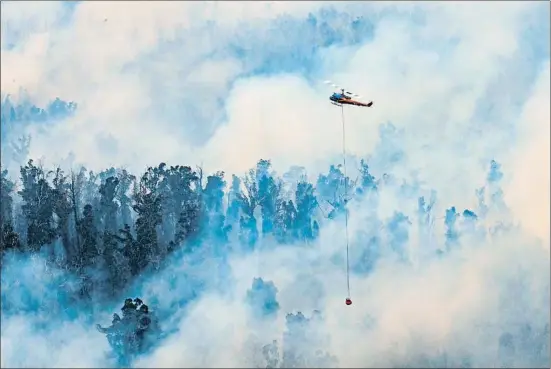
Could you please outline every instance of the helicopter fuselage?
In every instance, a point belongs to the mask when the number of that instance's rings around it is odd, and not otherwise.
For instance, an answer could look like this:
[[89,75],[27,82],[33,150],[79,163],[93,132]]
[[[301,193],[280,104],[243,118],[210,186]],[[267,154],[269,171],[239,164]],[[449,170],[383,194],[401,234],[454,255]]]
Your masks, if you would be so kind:
[[335,93],[331,95],[330,98],[331,101],[338,102],[344,100],[349,100],[352,98],[344,94],[340,93]]
[[332,104],[339,106],[343,104],[350,105],[360,106],[365,107],[371,107],[373,104],[373,102],[365,103],[363,103],[359,101],[354,100],[350,97],[345,95],[345,94],[334,93],[329,98]]

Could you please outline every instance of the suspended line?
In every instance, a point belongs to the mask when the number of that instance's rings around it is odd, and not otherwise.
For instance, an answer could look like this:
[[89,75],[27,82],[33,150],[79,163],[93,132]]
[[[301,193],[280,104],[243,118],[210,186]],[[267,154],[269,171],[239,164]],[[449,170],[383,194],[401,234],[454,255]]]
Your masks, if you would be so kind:
[[345,228],[346,250],[346,274],[347,286],[348,298],[350,298],[350,294],[349,261],[349,246],[348,223],[348,213],[347,208],[348,190],[346,162],[346,146],[345,131],[344,108],[342,104],[341,106],[342,132],[343,161],[344,171],[345,198],[345,208],[344,206],[345,214]]

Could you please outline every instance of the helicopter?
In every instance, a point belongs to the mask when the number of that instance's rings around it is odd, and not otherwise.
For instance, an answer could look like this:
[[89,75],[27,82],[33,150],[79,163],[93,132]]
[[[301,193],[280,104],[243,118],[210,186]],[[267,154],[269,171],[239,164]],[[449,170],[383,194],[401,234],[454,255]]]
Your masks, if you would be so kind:
[[325,81],[324,84],[329,84],[335,88],[340,89],[340,93],[336,92],[332,94],[329,98],[332,104],[337,106],[342,107],[342,105],[351,105],[363,107],[370,107],[373,105],[373,101],[366,103],[356,100],[357,99],[362,97],[358,95],[349,91],[345,91],[345,89],[338,86],[330,81]]

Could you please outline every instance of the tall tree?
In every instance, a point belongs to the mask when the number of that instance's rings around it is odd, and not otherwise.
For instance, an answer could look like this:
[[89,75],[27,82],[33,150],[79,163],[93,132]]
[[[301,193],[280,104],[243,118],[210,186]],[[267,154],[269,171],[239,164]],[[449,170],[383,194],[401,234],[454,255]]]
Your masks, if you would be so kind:
[[98,242],[100,235],[97,228],[93,209],[90,204],[86,204],[83,209],[81,218],[77,224],[77,228],[79,243],[79,249],[78,256],[74,259],[73,263],[75,271],[80,277],[82,281],[81,292],[83,296],[91,297],[94,292],[114,292],[106,288],[106,283],[110,283],[113,278],[110,274],[109,278],[104,277],[103,273],[111,274],[112,271],[107,268],[107,261],[100,252],[98,246]]
[[54,212],[57,217],[57,225],[56,230],[57,236],[61,236],[62,243],[68,260],[73,260],[71,259],[77,255],[78,251],[71,241],[69,226],[69,220],[73,210],[69,194],[70,192],[70,185],[67,181],[67,178],[61,169],[57,167],[53,181],[53,187],[51,192],[53,209]]
[[232,175],[232,179],[230,188],[228,194],[228,205],[226,213],[226,223],[231,226],[238,222],[240,214],[241,204],[241,180],[237,175]]
[[262,222],[262,234],[265,236],[274,232],[274,225],[277,211],[280,206],[280,202],[281,184],[276,180],[271,172],[271,161],[262,159],[257,163],[255,176],[258,187],[258,202],[261,208]]
[[366,193],[377,190],[377,183],[374,176],[370,173],[369,166],[363,158],[360,162],[360,183],[357,188],[357,192],[361,194]]
[[313,215],[318,205],[317,199],[314,193],[314,188],[312,184],[302,181],[298,183],[295,197],[296,197],[297,208],[296,217],[296,226],[299,238],[303,241],[309,241],[314,239],[316,235],[313,226]]
[[[107,271],[109,275],[109,282],[111,285],[111,294],[115,294],[127,284],[129,277],[126,272],[130,262],[120,249],[118,234],[119,230],[118,225],[118,206],[116,199],[119,184],[119,180],[116,176],[116,171],[113,167],[98,174],[100,180],[99,193],[100,194],[99,201],[96,201],[97,213],[97,223],[101,228],[101,235],[99,245],[104,258]],[[90,221],[94,217],[89,215]]]
[[240,225],[239,237],[241,244],[248,249],[253,249],[258,239],[257,218],[256,220],[255,211],[259,202],[259,196],[255,172],[252,168],[245,177],[243,181],[245,190],[238,194],[238,197],[241,204],[241,214],[239,223]]
[[97,244],[99,233],[95,225],[93,210],[92,206],[90,204],[86,204],[83,209],[82,218],[78,225],[78,229],[81,241],[82,241],[81,249],[79,253],[80,258],[78,263],[79,267],[85,268],[91,266],[93,262],[99,255]]
[[0,262],[5,251],[10,250],[16,250],[21,251],[21,243],[18,235],[13,228],[13,203],[12,194],[15,187],[13,182],[8,179],[8,174],[7,170],[0,170],[1,172],[0,197]]
[[117,220],[118,205],[115,201],[119,180],[116,176],[108,176],[98,189],[101,196],[100,201],[100,212],[104,228],[103,231],[113,234],[117,231],[118,227]]
[[129,173],[126,169],[123,169],[117,173],[118,183],[116,194],[116,199],[120,205],[121,225],[132,225],[132,200],[130,194],[132,186],[137,177]]
[[27,223],[27,245],[31,251],[35,252],[39,250],[41,246],[51,243],[55,238],[57,233],[55,223],[53,217],[54,209],[53,205],[52,189],[47,180],[43,169],[35,166],[31,159],[26,166],[21,167],[22,190],[18,192],[23,201],[22,210]]
[[1,173],[0,196],[0,222],[2,225],[7,224],[12,224],[13,220],[13,203],[12,194],[15,188],[14,183],[8,179],[8,171],[0,169]]
[[200,203],[201,192],[198,183],[199,179],[196,172],[192,170],[190,166],[172,166],[168,167],[165,163],[160,163],[158,167],[151,167],[147,169],[148,185],[151,189],[155,188],[155,192],[159,198],[162,210],[161,215],[161,225],[158,230],[158,239],[162,248],[161,253],[165,253],[168,251],[164,245],[168,243],[172,245],[178,244],[190,238],[197,233],[199,227]]
[[207,182],[204,190],[203,191],[203,199],[205,207],[206,217],[206,221],[205,228],[209,230],[211,236],[213,236],[215,241],[225,243],[228,241],[228,234],[230,227],[225,226],[224,203],[224,191],[226,184],[224,180],[224,172],[218,172],[207,177]]
[[157,228],[162,222],[162,198],[158,191],[158,175],[151,166],[142,176],[139,183],[139,191],[132,196],[134,201],[133,208],[137,215],[135,226],[136,232],[136,249],[133,254],[136,257],[130,263],[132,274],[137,275],[152,261],[157,261],[159,254],[159,245],[157,235]]
[[318,195],[318,199],[331,205],[332,209],[327,216],[330,218],[334,218],[341,214],[343,214],[346,208],[346,204],[354,190],[354,185],[349,177],[345,177],[339,166],[330,165],[329,172],[327,175],[320,175],[317,181],[316,188]]
[[453,206],[446,210],[444,224],[445,222],[446,232],[445,234],[446,238],[446,248],[449,250],[452,246],[456,245],[458,241],[459,235],[457,228],[457,218],[459,217],[459,213],[456,212],[456,208]]
[[286,244],[294,242],[298,237],[298,219],[297,210],[292,200],[279,200],[277,206],[277,212],[275,217],[274,232],[276,239],[279,243]]

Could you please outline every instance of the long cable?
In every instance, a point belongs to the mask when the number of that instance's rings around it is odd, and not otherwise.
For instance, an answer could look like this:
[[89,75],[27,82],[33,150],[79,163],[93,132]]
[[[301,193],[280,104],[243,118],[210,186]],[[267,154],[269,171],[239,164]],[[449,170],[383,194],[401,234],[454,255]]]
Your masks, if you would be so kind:
[[348,195],[348,181],[346,165],[346,144],[345,131],[344,108],[342,104],[341,107],[342,133],[343,167],[344,175],[345,197],[344,203],[345,205],[345,228],[346,250],[346,276],[348,297],[349,299],[350,297],[349,258],[349,245],[348,222],[348,211],[347,207]]

